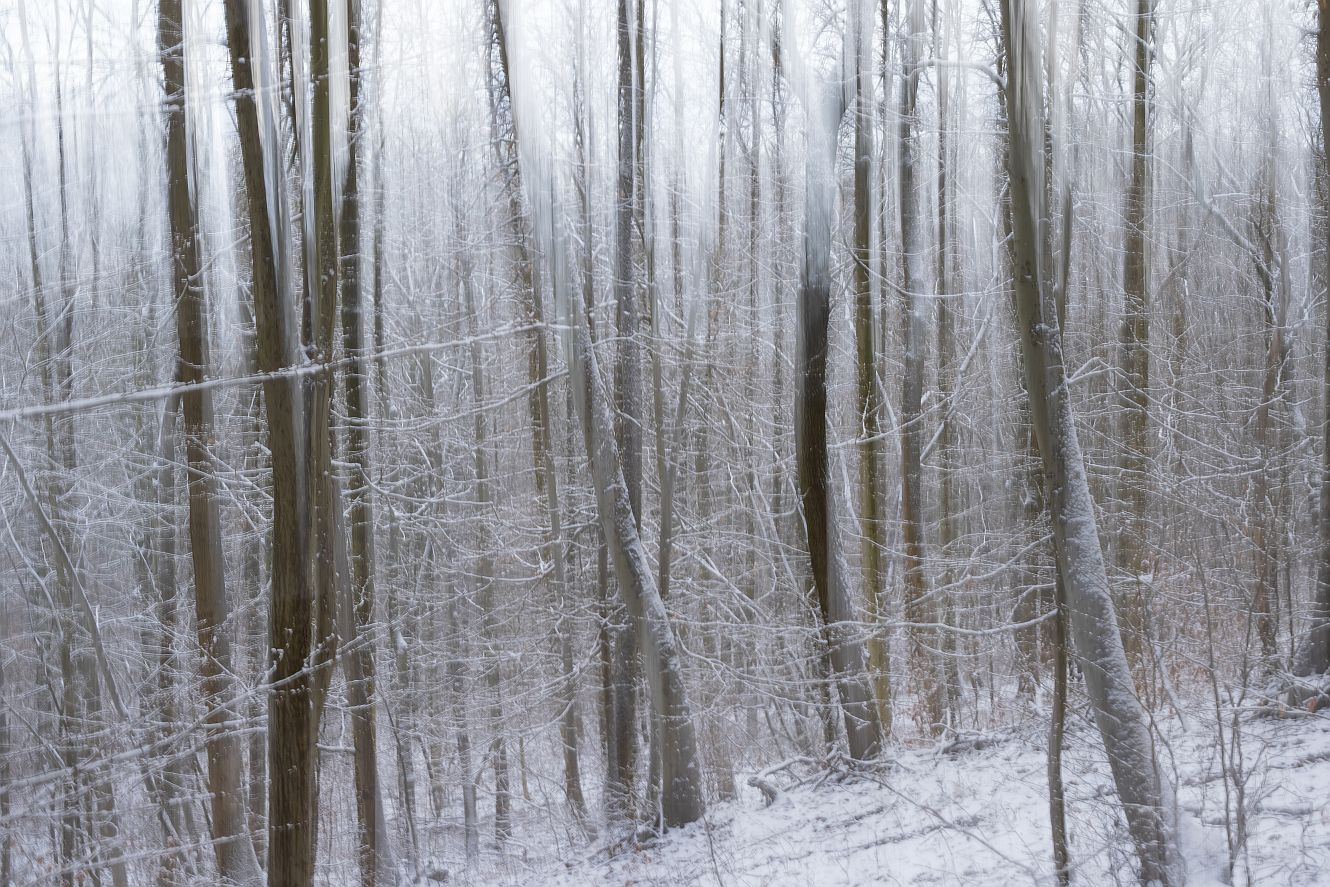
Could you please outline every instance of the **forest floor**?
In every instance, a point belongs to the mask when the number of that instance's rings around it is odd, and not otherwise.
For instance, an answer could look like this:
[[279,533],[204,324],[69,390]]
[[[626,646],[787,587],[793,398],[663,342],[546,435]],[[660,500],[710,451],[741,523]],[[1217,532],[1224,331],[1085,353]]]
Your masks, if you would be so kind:
[[[595,885],[745,887],[772,885],[1052,885],[1044,732],[1033,729],[984,734],[982,742],[899,751],[873,771],[854,773],[794,766],[769,778],[783,788],[770,806],[740,773],[741,792],[735,800],[712,805],[704,821],[657,839],[620,843],[612,854],[605,839],[559,850],[527,846],[521,861],[510,856],[456,881],[493,887]],[[1191,887],[1218,885],[1328,885],[1330,876],[1330,715],[1275,717],[1224,714],[1222,750],[1214,710],[1161,725],[1168,742],[1162,754],[1176,781],[1182,813],[1181,833]],[[1064,771],[1075,885],[1134,884],[1124,825],[1118,815],[1095,732],[1083,720],[1069,731]],[[1239,848],[1229,880],[1230,841]]]

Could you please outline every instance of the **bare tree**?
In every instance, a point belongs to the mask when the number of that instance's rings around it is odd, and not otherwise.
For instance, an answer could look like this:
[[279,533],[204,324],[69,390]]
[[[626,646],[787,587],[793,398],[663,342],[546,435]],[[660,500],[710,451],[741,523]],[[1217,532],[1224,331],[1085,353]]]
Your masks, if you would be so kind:
[[[229,727],[237,700],[230,628],[231,609],[227,594],[218,495],[210,450],[215,442],[212,395],[206,388],[182,395],[189,498],[189,532],[194,581],[194,596],[208,735],[208,774],[214,844],[220,878],[237,885],[258,885],[263,878],[247,827],[240,737]],[[187,57],[180,0],[160,0],[158,40],[166,92],[166,145],[168,202],[178,353],[176,380],[184,384],[200,383],[207,377],[210,365],[210,338],[201,254],[201,241],[191,180],[188,122]]]
[[[307,549],[308,502],[300,383],[295,377],[273,375],[263,386],[273,481],[272,513],[270,631],[271,666],[268,737],[270,787],[268,818],[268,882],[271,887],[299,887],[313,883],[317,810],[314,688],[309,666],[313,652],[314,592]],[[226,23],[249,223],[259,371],[274,374],[297,363],[296,317],[284,241],[287,219],[284,191],[267,183],[281,181],[280,158],[276,156],[276,124],[271,102],[266,37],[261,5],[248,0],[226,0]]]
[[1060,330],[1052,288],[1044,279],[1044,181],[1042,64],[1037,11],[1022,0],[1006,0],[1001,5],[1002,38],[1008,63],[1007,87],[1004,92],[1010,131],[1010,149],[1007,161],[1011,195],[1016,295],[1027,389],[1042,462],[1059,572],[1065,589],[1072,639],[1140,865],[1141,884],[1178,885],[1184,881],[1175,830],[1173,789],[1158,762],[1146,715],[1137,698],[1117,625],[1076,428],[1067,389]]
[[[831,248],[835,145],[840,122],[847,106],[847,84],[822,78],[805,70],[803,60],[791,60],[802,79],[808,125],[803,246],[796,329],[798,383],[795,414],[795,444],[798,487],[812,573],[815,609],[821,620],[822,656],[839,695],[850,756],[861,761],[877,756],[881,747],[881,727],[864,659],[863,646],[850,628],[856,616],[845,582],[831,492],[827,440],[827,373],[831,278]],[[778,68],[786,71],[780,41],[773,36],[772,50]],[[857,38],[847,32],[846,44],[853,47]]]
[[[858,507],[863,538],[863,607],[869,625],[879,625],[879,596],[886,594],[885,523],[878,511],[883,497],[881,475],[885,458],[882,452],[881,424],[883,395],[878,375],[871,274],[874,201],[872,132],[875,113],[871,59],[873,29],[863,3],[853,2],[850,9],[858,16],[867,16],[869,23],[857,25],[854,51],[856,100],[854,110],[854,306],[857,410],[859,421],[859,463],[860,479]],[[888,645],[884,636],[876,635],[867,642],[868,662],[882,732],[891,733],[892,699]]]
[[[1324,674],[1330,667],[1330,409],[1322,419],[1322,435],[1323,443],[1317,519],[1317,546],[1316,573],[1309,623],[1302,633],[1294,661],[1294,674],[1303,677]],[[1321,214],[1326,212],[1326,199],[1330,192],[1330,184],[1325,157],[1330,140],[1330,24],[1327,20],[1325,4],[1318,4],[1315,55],[1315,79],[1321,120],[1319,133],[1322,158],[1317,167],[1318,191],[1322,201]],[[1330,404],[1330,315],[1328,315],[1324,351],[1323,399]],[[1330,242],[1321,244],[1322,259],[1330,263]],[[1324,235],[1330,228],[1323,220],[1319,231]]]
[[1121,336],[1124,407],[1120,444],[1122,448],[1119,481],[1128,513],[1119,525],[1117,547],[1119,569],[1131,583],[1122,601],[1121,618],[1125,650],[1134,670],[1143,668],[1146,657],[1145,599],[1141,576],[1148,571],[1147,530],[1150,461],[1149,434],[1149,320],[1151,308],[1146,245],[1150,164],[1150,73],[1153,56],[1154,0],[1137,0],[1132,42],[1132,154],[1124,217],[1124,271],[1125,313]]

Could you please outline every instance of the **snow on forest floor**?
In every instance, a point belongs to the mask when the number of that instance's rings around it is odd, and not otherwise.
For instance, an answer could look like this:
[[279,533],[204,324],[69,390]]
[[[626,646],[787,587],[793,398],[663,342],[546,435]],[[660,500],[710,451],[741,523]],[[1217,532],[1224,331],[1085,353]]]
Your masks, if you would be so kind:
[[[754,885],[1053,885],[1046,793],[1045,744],[1041,729],[994,734],[998,742],[962,753],[943,753],[940,747],[898,752],[889,764],[870,774],[831,774],[785,789],[768,808],[757,790],[745,785],[739,799],[711,806],[704,822],[608,853],[603,840],[561,853],[528,846],[521,860],[512,857],[455,881],[491,887],[596,885],[746,887]],[[1239,742],[1232,743],[1230,715],[1224,724],[1225,754],[1235,772],[1246,774],[1241,786],[1249,836],[1231,882],[1238,885],[1330,885],[1330,716],[1304,716],[1297,718],[1244,717],[1238,722]],[[1182,809],[1182,839],[1192,887],[1222,884],[1229,854],[1225,810],[1237,810],[1235,782],[1223,779],[1214,712],[1164,726]],[[1069,733],[1064,766],[1075,885],[1134,884],[1124,828],[1117,814],[1094,731],[1082,722]],[[788,772],[772,778],[789,787],[795,779]]]

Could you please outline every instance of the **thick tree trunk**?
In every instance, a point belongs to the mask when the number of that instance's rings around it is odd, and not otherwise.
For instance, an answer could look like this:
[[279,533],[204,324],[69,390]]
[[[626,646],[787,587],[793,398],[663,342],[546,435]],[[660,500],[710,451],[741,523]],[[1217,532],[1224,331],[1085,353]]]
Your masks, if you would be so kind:
[[[819,82],[809,94],[808,152],[803,261],[798,299],[797,356],[798,390],[795,425],[798,484],[812,570],[817,612],[821,616],[824,651],[830,673],[839,691],[850,755],[858,761],[873,758],[880,752],[881,728],[856,623],[856,617],[842,573],[838,538],[830,492],[830,470],[827,441],[827,372],[830,307],[834,145],[843,107],[839,87]],[[834,95],[818,94],[818,87]]]

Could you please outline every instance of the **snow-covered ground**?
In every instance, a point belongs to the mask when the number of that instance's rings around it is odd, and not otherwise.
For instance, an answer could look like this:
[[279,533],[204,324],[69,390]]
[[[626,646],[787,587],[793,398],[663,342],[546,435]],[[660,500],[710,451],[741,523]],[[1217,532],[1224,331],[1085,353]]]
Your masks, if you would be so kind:
[[[968,885],[1053,884],[1046,792],[1044,736],[1033,730],[995,734],[995,742],[977,750],[943,752],[942,746],[899,752],[879,770],[853,774],[794,766],[770,778],[784,787],[769,808],[758,789],[746,786],[737,801],[713,805],[704,821],[656,840],[629,843],[610,854],[603,840],[573,850],[530,847],[521,855],[454,881],[488,885],[622,885],[626,887],[705,885]],[[1184,846],[1192,887],[1224,884],[1231,838],[1239,847],[1245,820],[1246,848],[1237,852],[1232,883],[1239,885],[1330,885],[1330,716],[1241,717],[1235,741],[1231,714],[1224,715],[1222,759],[1214,711],[1166,723],[1164,756],[1178,783]],[[1065,769],[1076,885],[1134,884],[1124,829],[1115,812],[1094,732],[1082,723],[1069,733]]]

